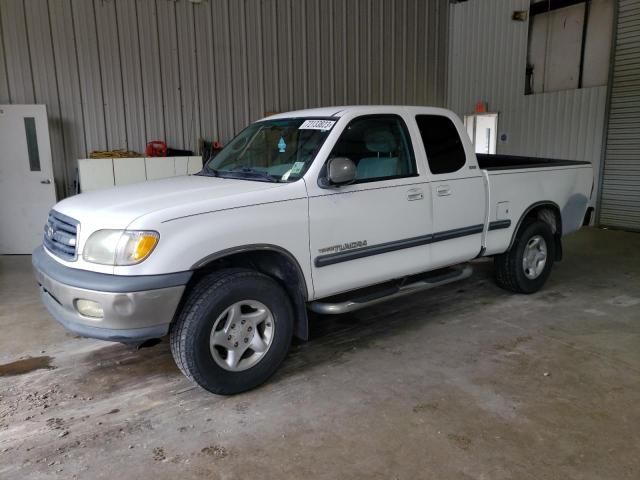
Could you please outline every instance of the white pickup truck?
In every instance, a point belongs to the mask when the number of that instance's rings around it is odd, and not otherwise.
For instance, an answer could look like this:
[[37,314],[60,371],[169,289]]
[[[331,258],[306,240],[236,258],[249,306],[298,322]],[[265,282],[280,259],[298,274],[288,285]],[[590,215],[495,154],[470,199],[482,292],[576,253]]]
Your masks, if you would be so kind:
[[356,106],[304,110],[271,116],[247,127],[196,175],[170,178],[74,196],[58,203],[49,214],[42,246],[33,253],[33,263],[45,305],[58,322],[79,335],[120,342],[143,342],[168,335],[176,363],[186,376],[212,393],[231,394],[251,389],[268,379],[285,359],[293,337],[308,338],[308,309],[323,314],[340,314],[403,295],[468,277],[472,271],[467,262],[482,256],[494,257],[497,284],[513,292],[532,293],[543,287],[554,261],[562,258],[561,237],[580,228],[589,216],[594,173],[588,162],[500,156],[477,156],[458,117],[445,109],[397,106]]

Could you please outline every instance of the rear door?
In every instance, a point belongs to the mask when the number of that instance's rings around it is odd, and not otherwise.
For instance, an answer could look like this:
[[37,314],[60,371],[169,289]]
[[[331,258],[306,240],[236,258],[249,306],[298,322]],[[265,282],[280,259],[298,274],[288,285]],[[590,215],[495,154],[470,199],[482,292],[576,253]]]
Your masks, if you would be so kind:
[[[357,116],[346,125],[327,158],[338,157],[349,157],[357,165],[357,180],[352,184],[340,187],[320,188],[316,177],[307,183],[309,195],[310,247],[315,297],[319,298],[400,277],[427,269],[429,262],[429,235],[431,231],[431,196],[428,180],[418,166],[412,140],[403,117],[391,114]],[[318,176],[327,175],[323,169]]]
[[440,114],[418,114],[415,119],[419,130],[431,175],[431,187],[433,215],[433,225],[432,268],[447,266],[472,259],[480,252],[486,209],[486,189],[481,171],[478,169],[473,151],[462,142],[461,135],[467,135],[460,121],[456,124],[450,117]]

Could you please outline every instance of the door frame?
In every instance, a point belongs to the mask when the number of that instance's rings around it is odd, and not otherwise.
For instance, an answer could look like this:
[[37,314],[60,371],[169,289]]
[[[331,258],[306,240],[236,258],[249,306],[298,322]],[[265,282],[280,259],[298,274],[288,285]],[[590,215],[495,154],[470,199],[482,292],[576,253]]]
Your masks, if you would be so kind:
[[[424,227],[421,235],[405,238],[397,238],[391,241],[368,245],[360,238],[345,238],[346,244],[335,246],[339,248],[346,245],[346,249],[339,254],[345,259],[332,258],[337,256],[330,254],[321,255],[310,243],[310,259],[313,276],[315,272],[314,286],[317,291],[323,292],[327,289],[316,284],[318,277],[317,269],[366,257],[380,255],[427,245],[431,237],[431,187],[423,157],[416,147],[416,130],[411,121],[411,116],[404,111],[399,112],[397,107],[380,107],[380,111],[347,114],[339,119],[304,178],[307,188],[311,211],[311,202],[321,197],[328,197],[340,195],[357,195],[361,192],[374,194],[375,191],[387,189],[397,191],[403,189],[422,188],[424,197],[422,201],[427,202]],[[411,175],[379,180],[364,181],[344,186],[325,188],[321,187],[319,181],[324,174],[327,161],[340,137],[350,123],[356,120],[375,117],[399,119],[404,129],[414,161],[416,173]],[[428,249],[421,252],[425,257],[425,264],[429,263]],[[377,283],[365,282],[355,288]],[[420,224],[415,223],[415,228],[420,230]],[[311,231],[313,219],[309,218]],[[397,193],[404,199],[405,193]],[[385,278],[379,281],[385,281],[390,278]]]

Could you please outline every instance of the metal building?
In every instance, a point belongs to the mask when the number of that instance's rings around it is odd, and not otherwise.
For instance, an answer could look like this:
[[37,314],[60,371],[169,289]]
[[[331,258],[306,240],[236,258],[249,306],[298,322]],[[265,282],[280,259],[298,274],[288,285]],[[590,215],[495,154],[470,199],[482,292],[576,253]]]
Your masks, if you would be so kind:
[[499,112],[498,129],[505,139],[497,143],[497,153],[586,160],[593,163],[595,176],[599,175],[607,91],[606,85],[525,95],[525,70],[527,57],[528,21],[513,20],[513,11],[529,11],[530,0],[504,1],[500,0],[482,1],[471,1],[452,4],[450,14],[448,79],[448,106],[460,116],[472,112],[477,101],[487,101],[489,110]]
[[525,74],[531,17],[524,21],[515,13],[528,12],[536,4],[553,5],[543,0],[481,1],[468,0],[451,3],[450,14],[447,106],[462,116],[473,111],[476,101],[487,101],[490,111],[499,112],[498,130],[502,134],[497,146],[497,153],[587,160],[593,163],[597,180],[594,192],[598,214],[596,221],[604,226],[640,230],[640,68],[640,0],[623,0],[617,1],[591,0],[587,2],[555,2],[561,6],[574,6],[591,11],[591,17],[605,37],[612,31],[611,47],[610,62],[601,62],[603,66],[610,65],[608,79],[599,85],[525,95]]
[[208,0],[198,3],[180,0],[0,0],[0,104],[46,104],[49,117],[54,173],[59,197],[73,192],[77,159],[94,150],[123,149],[142,151],[149,140],[166,140],[171,147],[196,150],[198,137],[225,142],[249,122],[267,113],[315,106],[365,103],[439,105],[449,107],[461,116],[473,111],[474,103],[484,100],[499,115],[497,153],[590,160],[594,165],[597,179],[596,196],[600,223],[614,227],[640,229],[639,79],[640,0],[600,0],[560,2],[567,5],[583,4],[592,10],[608,3],[618,7],[615,23],[603,15],[591,15],[604,25],[615,25],[609,80],[599,84],[526,95],[526,71],[531,18],[515,16],[546,0],[315,0]]
[[59,196],[73,192],[76,161],[94,150],[119,149],[143,150],[147,141],[162,139],[175,148],[195,149],[198,137],[226,142],[248,123],[268,113],[315,106],[366,103],[388,103],[445,105],[446,40],[448,0],[207,0],[199,4],[183,0],[0,0],[0,103],[28,104],[43,103],[48,110],[55,177]]
[[640,231],[640,0],[620,0],[616,24],[615,49],[610,80],[611,85],[607,118],[607,127],[606,146],[604,154],[604,171],[602,181],[599,220],[603,225]]

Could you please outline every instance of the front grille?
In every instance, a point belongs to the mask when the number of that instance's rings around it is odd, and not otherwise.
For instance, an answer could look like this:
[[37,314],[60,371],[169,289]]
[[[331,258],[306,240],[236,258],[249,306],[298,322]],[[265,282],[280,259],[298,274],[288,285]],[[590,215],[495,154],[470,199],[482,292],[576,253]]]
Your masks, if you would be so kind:
[[44,239],[43,243],[47,250],[59,257],[66,260],[75,260],[77,257],[77,235],[79,222],[54,210],[51,210],[48,217],[47,223],[44,227]]

